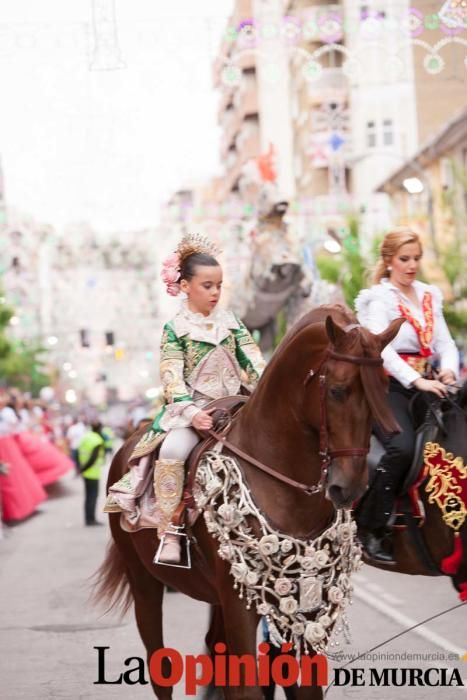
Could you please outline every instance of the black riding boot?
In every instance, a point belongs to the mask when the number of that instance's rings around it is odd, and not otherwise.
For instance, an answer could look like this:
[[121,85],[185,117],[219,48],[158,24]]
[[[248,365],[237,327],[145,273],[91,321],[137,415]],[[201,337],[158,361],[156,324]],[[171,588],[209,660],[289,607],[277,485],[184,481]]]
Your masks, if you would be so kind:
[[359,537],[366,552],[371,559],[388,564],[395,564],[392,554],[392,534],[387,528],[387,524],[392,514],[395,498],[394,486],[389,472],[381,462],[377,468],[375,477],[369,489],[357,507],[355,513],[358,526]]
[[392,542],[391,533],[385,529],[382,530],[362,531],[359,534],[360,539],[367,555],[373,560],[387,564],[395,564],[392,553]]

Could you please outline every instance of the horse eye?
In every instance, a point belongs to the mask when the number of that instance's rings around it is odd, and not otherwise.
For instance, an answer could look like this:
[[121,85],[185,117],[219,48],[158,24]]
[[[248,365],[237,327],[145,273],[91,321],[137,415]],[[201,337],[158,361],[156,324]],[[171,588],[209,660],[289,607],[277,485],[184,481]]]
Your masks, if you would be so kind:
[[347,387],[339,386],[335,386],[330,388],[329,392],[332,398],[338,401],[344,401],[349,395],[350,391]]

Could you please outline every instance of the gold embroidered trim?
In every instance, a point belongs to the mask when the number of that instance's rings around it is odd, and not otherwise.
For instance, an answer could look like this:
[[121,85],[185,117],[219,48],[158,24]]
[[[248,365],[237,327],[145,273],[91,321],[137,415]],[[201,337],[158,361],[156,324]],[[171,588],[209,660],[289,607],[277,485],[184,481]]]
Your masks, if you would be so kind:
[[459,483],[467,478],[467,467],[460,456],[454,458],[453,454],[448,452],[437,443],[427,442],[425,446],[424,461],[430,477],[425,487],[429,503],[436,503],[441,510],[444,523],[458,532],[467,518],[467,507],[465,501],[465,493],[467,493],[467,486]]
[[152,430],[150,430],[142,436],[134,448],[129,461],[132,461],[149,454],[156,449],[166,436],[166,433],[157,433]]
[[123,512],[123,510],[121,507],[117,502],[112,494],[108,494],[105,504],[103,508],[102,512],[110,513]]
[[167,528],[173,514],[180,502],[182,497],[185,471],[185,463],[180,460],[167,459],[156,461],[154,469],[154,492],[157,505],[161,513],[161,521],[158,528],[159,534],[162,534]]

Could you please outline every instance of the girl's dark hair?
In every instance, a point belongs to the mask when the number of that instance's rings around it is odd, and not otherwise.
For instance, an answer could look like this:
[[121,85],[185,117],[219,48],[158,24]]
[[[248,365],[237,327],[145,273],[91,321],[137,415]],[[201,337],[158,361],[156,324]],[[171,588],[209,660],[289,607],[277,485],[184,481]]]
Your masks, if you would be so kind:
[[204,253],[193,253],[185,258],[182,262],[180,268],[180,276],[179,281],[184,280],[190,281],[196,275],[196,266],[207,266],[212,267],[219,266],[219,262],[212,256]]

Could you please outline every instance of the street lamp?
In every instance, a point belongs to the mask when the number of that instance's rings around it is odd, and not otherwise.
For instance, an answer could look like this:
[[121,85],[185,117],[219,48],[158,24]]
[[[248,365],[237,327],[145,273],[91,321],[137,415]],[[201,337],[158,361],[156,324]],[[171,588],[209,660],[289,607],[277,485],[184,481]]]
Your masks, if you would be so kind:
[[402,182],[402,186],[410,195],[422,193],[426,188],[427,198],[427,212],[430,236],[431,238],[433,250],[436,256],[439,257],[439,251],[436,236],[434,218],[433,191],[428,177],[416,160],[413,160],[409,163],[409,167],[416,171],[420,177],[413,177],[405,178]]
[[336,254],[340,252],[342,247],[341,246],[337,241],[332,239],[329,239],[324,242],[324,248],[329,252],[333,254]]
[[424,186],[420,179],[416,177],[411,177],[403,180],[403,186],[409,194],[419,194],[424,191]]
[[76,403],[77,399],[77,395],[75,391],[72,389],[68,389],[65,394],[65,398],[66,402],[72,404]]

